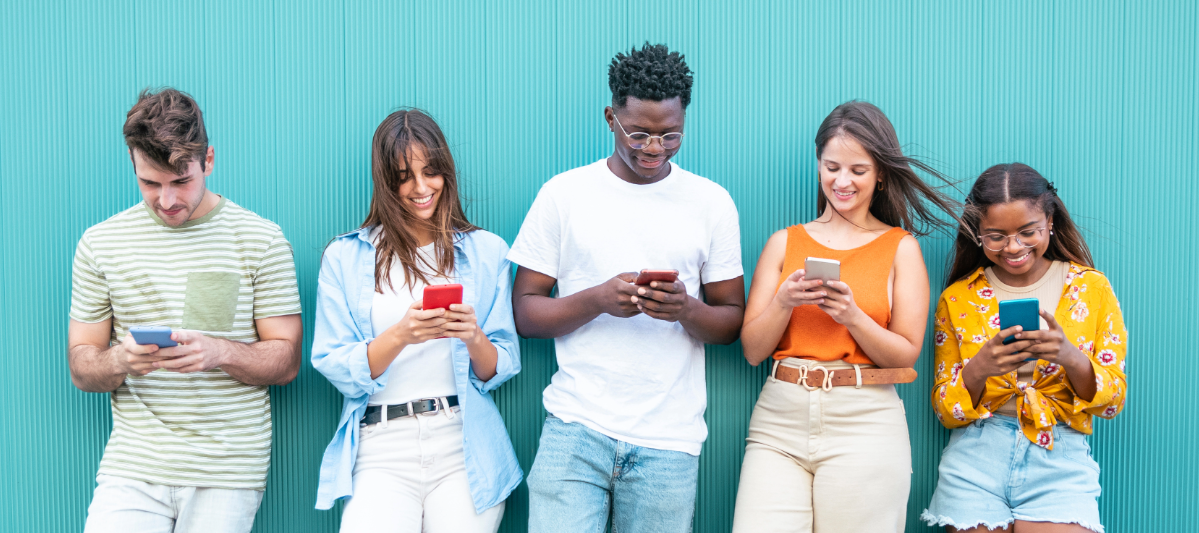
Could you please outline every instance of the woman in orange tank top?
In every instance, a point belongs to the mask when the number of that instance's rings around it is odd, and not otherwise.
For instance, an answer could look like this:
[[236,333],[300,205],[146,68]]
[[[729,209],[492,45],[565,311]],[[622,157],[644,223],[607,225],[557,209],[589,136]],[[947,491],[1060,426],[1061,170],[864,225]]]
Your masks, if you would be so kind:
[[[929,308],[929,284],[922,254],[913,233],[921,235],[934,228],[952,231],[954,226],[937,218],[936,210],[953,215],[957,203],[922,181],[912,166],[949,183],[932,168],[903,154],[892,124],[876,106],[856,101],[839,105],[822,123],[815,139],[818,169],[817,220],[775,232],[761,253],[750,291],[741,338],[746,359],[755,366],[770,358],[772,367],[751,419],[734,520],[734,531],[857,532],[903,531],[911,471],[910,448],[904,410],[893,384],[911,381],[923,341]],[[840,261],[836,279],[809,279],[804,268],[809,258]]]

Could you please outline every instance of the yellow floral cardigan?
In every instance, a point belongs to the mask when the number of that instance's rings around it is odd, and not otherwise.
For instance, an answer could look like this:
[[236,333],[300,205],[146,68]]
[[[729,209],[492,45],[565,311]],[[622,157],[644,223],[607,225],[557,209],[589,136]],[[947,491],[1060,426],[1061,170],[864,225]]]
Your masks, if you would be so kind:
[[1060,420],[1083,434],[1092,434],[1092,414],[1111,419],[1122,410],[1126,399],[1127,383],[1124,371],[1127,334],[1118,303],[1107,277],[1093,268],[1071,263],[1062,297],[1054,315],[1068,341],[1090,358],[1096,378],[1096,394],[1090,403],[1077,398],[1064,370],[1060,365],[1040,360],[1036,364],[1032,383],[1017,382],[1017,371],[987,379],[979,407],[975,408],[961,378],[961,370],[990,338],[999,332],[998,302],[981,268],[947,288],[942,294],[936,310],[934,334],[936,373],[932,402],[938,419],[948,428],[957,428],[976,420],[991,417],[994,410],[1014,399],[1017,403],[1020,428],[1030,441],[1047,449],[1053,446],[1052,426]]

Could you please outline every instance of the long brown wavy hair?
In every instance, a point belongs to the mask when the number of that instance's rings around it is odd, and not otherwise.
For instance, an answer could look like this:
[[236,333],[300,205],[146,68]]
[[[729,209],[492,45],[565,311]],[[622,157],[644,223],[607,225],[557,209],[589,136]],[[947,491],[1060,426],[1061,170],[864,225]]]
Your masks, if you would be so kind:
[[982,217],[992,205],[1025,200],[1032,206],[1043,211],[1052,222],[1053,234],[1049,236],[1049,246],[1043,257],[1056,261],[1070,261],[1094,268],[1092,255],[1078,227],[1072,219],[1053,185],[1034,169],[1020,162],[991,166],[979,176],[966,199],[952,256],[950,274],[946,279],[947,287],[978,269],[992,264],[983,251],[978,235]]
[[[831,139],[844,135],[856,140],[874,160],[883,190],[875,190],[868,211],[876,218],[889,226],[900,227],[917,236],[927,235],[933,230],[940,230],[952,235],[956,223],[952,220],[960,204],[947,195],[927,184],[913,171],[915,167],[936,178],[947,186],[953,187],[953,182],[941,173],[923,162],[904,154],[893,125],[879,108],[867,102],[849,101],[838,106],[824,119],[817,132],[815,140],[817,160],[821,158],[824,150]],[[817,201],[817,215],[822,216],[829,203],[822,189],[818,184]],[[950,220],[937,218],[936,210],[946,214]]]
[[[457,235],[479,229],[468,221],[459,199],[456,168],[449,146],[439,126],[427,113],[415,108],[406,108],[389,114],[378,127],[372,141],[372,162],[373,194],[368,214],[361,227],[382,226],[381,238],[376,249],[375,274],[375,291],[381,293],[384,284],[395,290],[389,273],[394,260],[400,261],[406,274],[405,286],[411,288],[416,280],[428,284],[430,272],[437,277],[449,277],[455,267],[453,244]],[[399,186],[412,178],[408,172],[410,156],[416,147],[424,152],[426,168],[443,176],[443,185],[433,217],[426,221],[417,217],[399,196]],[[414,229],[423,227],[433,234],[435,265],[430,265],[417,254],[420,244]]]

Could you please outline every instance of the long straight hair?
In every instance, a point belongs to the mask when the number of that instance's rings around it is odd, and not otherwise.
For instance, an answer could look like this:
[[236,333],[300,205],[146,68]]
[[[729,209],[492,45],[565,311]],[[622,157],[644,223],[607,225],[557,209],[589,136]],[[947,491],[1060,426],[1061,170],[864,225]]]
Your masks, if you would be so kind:
[[[952,219],[960,204],[947,195],[925,183],[914,171],[915,167],[936,178],[947,186],[953,187],[953,182],[932,167],[903,153],[894,128],[883,112],[869,102],[851,101],[837,106],[824,120],[817,131],[815,142],[817,159],[820,159],[829,140],[845,135],[857,141],[873,159],[883,190],[874,190],[869,210],[874,217],[888,225],[902,228],[915,235],[928,235],[933,229],[953,233],[955,221],[939,219],[936,215],[937,209]],[[829,204],[822,187],[818,185],[817,200],[817,214],[822,215]]]
[[1010,202],[1025,201],[1031,206],[1044,212],[1048,219],[1052,220],[1053,234],[1048,236],[1049,246],[1043,257],[1055,261],[1070,261],[1094,268],[1092,255],[1078,227],[1072,219],[1053,185],[1034,169],[1022,163],[1010,163],[991,166],[978,177],[966,199],[952,256],[950,274],[946,279],[947,287],[982,267],[989,266],[994,263],[987,258],[979,239],[981,220],[991,206]]
[[[376,250],[375,273],[375,291],[381,293],[384,284],[394,290],[390,274],[393,261],[401,261],[405,275],[405,286],[411,288],[417,279],[426,284],[430,281],[427,273],[434,273],[438,277],[448,277],[454,270],[453,242],[457,233],[465,233],[479,229],[468,221],[459,199],[456,168],[449,146],[439,126],[428,114],[416,108],[406,108],[392,113],[378,126],[372,141],[372,162],[373,194],[368,214],[361,227],[382,226],[382,234]],[[409,159],[414,149],[424,152],[426,168],[443,176],[443,185],[433,216],[428,220],[422,220],[413,213],[399,195],[399,186],[411,179]],[[417,254],[420,244],[416,234],[417,227],[433,234],[435,264],[429,264]]]

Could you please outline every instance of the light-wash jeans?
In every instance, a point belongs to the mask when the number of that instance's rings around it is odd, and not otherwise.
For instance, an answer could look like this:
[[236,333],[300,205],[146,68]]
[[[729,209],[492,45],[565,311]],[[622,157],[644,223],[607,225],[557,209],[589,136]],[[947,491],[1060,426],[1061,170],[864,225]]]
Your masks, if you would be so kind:
[[432,415],[419,415],[392,419],[362,428],[361,439],[353,472],[353,493],[344,510],[340,531],[350,533],[495,533],[499,527],[505,506],[503,502],[480,513],[475,511],[465,466],[462,417],[458,407]]
[[97,476],[97,486],[90,505],[84,533],[202,533],[215,532],[242,533],[250,531],[264,491],[245,489],[227,489],[158,485],[121,477],[101,474]]
[[698,457],[683,452],[659,450],[637,446],[611,438],[578,423],[567,423],[551,415],[545,421],[538,451],[528,479],[530,499],[529,533],[602,533],[606,528],[610,508],[612,515],[612,531],[619,533],[666,533],[691,531],[694,512],[698,472]]

